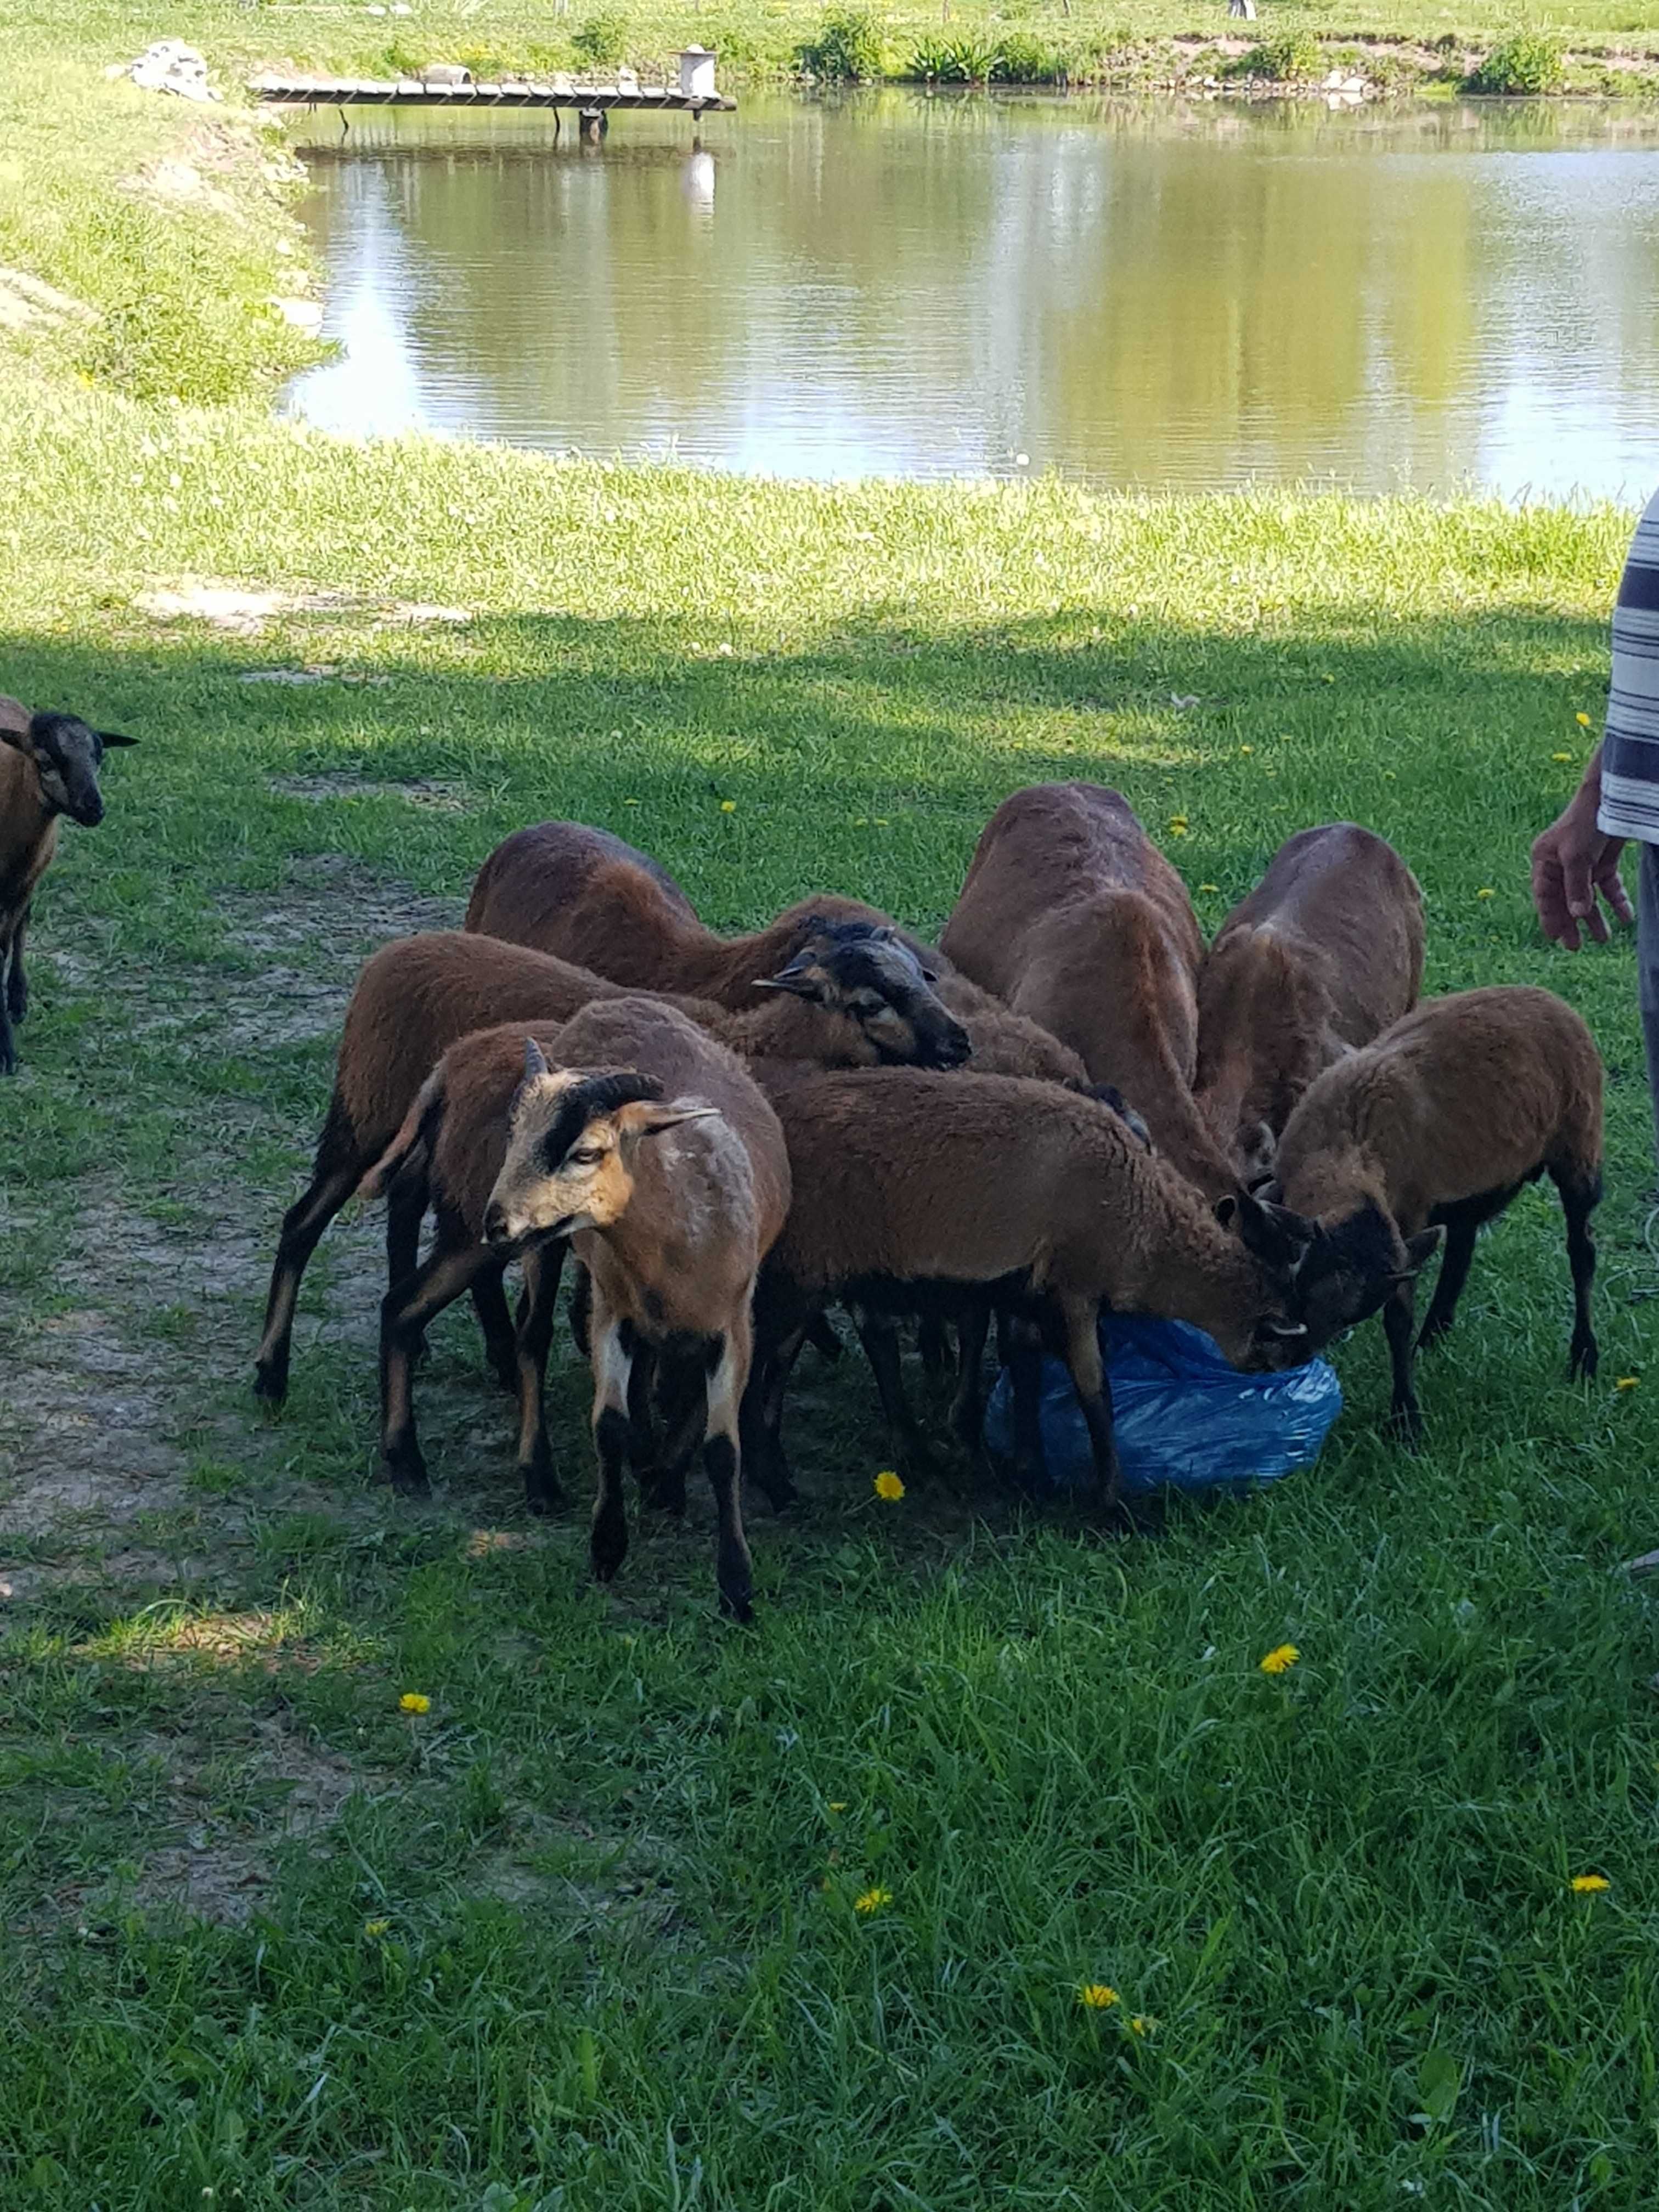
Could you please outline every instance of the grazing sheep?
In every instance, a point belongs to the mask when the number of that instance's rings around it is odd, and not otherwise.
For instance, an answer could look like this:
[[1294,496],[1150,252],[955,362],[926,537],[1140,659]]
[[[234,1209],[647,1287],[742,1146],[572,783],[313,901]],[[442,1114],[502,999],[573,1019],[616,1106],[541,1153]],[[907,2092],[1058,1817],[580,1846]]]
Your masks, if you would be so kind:
[[[624,987],[561,959],[477,934],[441,932],[392,941],[366,962],[346,1013],[332,1094],[308,1188],[283,1217],[256,1367],[256,1392],[278,1404],[288,1389],[293,1316],[302,1273],[323,1232],[386,1146],[445,1047],[471,1031],[501,1021],[565,1021],[592,1000],[623,995]],[[682,999],[681,1006],[737,1050],[836,1066],[908,1060],[941,1067],[957,1063],[969,1048],[965,1031],[937,1000],[914,958],[884,926],[830,921],[804,933],[779,975],[754,979],[776,994],[742,1012]],[[389,1284],[413,1271],[426,1199],[418,1176],[410,1175],[389,1189],[386,1235]],[[480,1277],[474,1294],[493,1365],[508,1388],[517,1387],[513,1329],[497,1278]]]
[[1302,831],[1283,843],[1258,884],[1228,915],[1206,955],[1199,975],[1196,1102],[1224,1152],[1241,1157],[1252,1184],[1270,1171],[1273,1146],[1299,1097],[1316,1076],[1350,1049],[1365,1045],[1416,1005],[1423,975],[1425,931],[1421,889],[1388,842],[1358,824],[1338,823]]
[[1525,987],[1492,987],[1427,1000],[1369,1045],[1336,1062],[1313,1082],[1291,1115],[1279,1145],[1272,1194],[1316,1223],[1317,1235],[1297,1270],[1297,1301],[1316,1343],[1382,1309],[1393,1363],[1392,1425],[1409,1442],[1420,1434],[1421,1417],[1412,1382],[1414,1278],[1445,1232],[1446,1255],[1419,1344],[1431,1345],[1449,1329],[1470,1267],[1478,1229],[1505,1209],[1524,1183],[1547,1172],[1558,1188],[1565,1218],[1575,1310],[1568,1375],[1594,1376],[1599,1358],[1589,1313],[1595,1254],[1589,1219],[1601,1194],[1602,1066],[1591,1034],[1577,1013],[1552,993]]
[[[1100,1492],[1109,1499],[1117,1482],[1110,1408],[1096,1334],[1100,1305],[1185,1318],[1210,1331],[1231,1361],[1244,1368],[1279,1367],[1306,1356],[1307,1330],[1288,1308],[1288,1277],[1310,1232],[1280,1210],[1239,1193],[1222,1201],[1228,1228],[1170,1164],[1146,1151],[1121,1117],[1102,1102],[1042,1082],[961,1073],[942,1079],[904,1069],[820,1076],[781,1088],[773,1096],[789,1148],[794,1194],[789,1218],[762,1278],[765,1367],[751,1408],[751,1467],[765,1487],[787,1491],[787,1477],[774,1432],[779,1390],[769,1361],[811,1311],[832,1295],[880,1300],[896,1285],[937,1283],[1029,1291],[1052,1316],[1091,1431]],[[1019,1458],[1028,1473],[1040,1459],[1033,1404],[1020,1425]]]
[[410,1403],[409,1348],[429,1320],[487,1269],[520,1255],[527,1278],[520,1335],[520,1460],[532,1509],[544,1510],[559,1496],[542,1417],[541,1395],[562,1240],[568,1238],[591,1282],[595,1439],[600,1474],[591,1544],[594,1572],[607,1580],[622,1563],[628,1540],[620,1474],[641,1416],[629,1389],[637,1353],[646,1346],[702,1370],[705,1460],[719,1514],[717,1575],[724,1607],[748,1619],[751,1576],[740,1515],[738,1410],[749,1374],[755,1273],[781,1226],[789,1200],[789,1166],[777,1118],[740,1060],[666,1002],[641,996],[598,1002],[557,1030],[506,1024],[467,1037],[448,1050],[364,1191],[370,1195],[399,1169],[401,1154],[423,1141],[439,1230],[433,1254],[415,1275],[388,1293],[382,1316],[383,1465],[396,1487],[419,1494],[428,1487]]
[[[757,933],[726,939],[702,925],[672,880],[648,857],[580,824],[553,822],[514,832],[489,855],[474,883],[465,927],[580,963],[630,988],[688,994],[741,1007],[757,980],[775,973],[815,928],[832,919],[895,927],[884,915],[858,901],[827,895],[797,902]],[[968,1029],[973,1045],[971,1065],[982,1072],[1030,1075],[1082,1085],[1089,1080],[1080,1059],[1037,1024],[1012,1012],[914,937],[896,933],[917,957],[943,1003]]]
[[96,730],[71,714],[46,712],[32,714],[15,699],[0,695],[0,1073],[13,1073],[18,1066],[13,1024],[23,1021],[29,1000],[23,952],[34,891],[55,854],[61,816],[88,827],[97,826],[105,813],[98,775],[106,748],[131,746],[137,741],[118,732]]
[[1094,1083],[1115,1085],[1144,1116],[1159,1151],[1212,1199],[1237,1188],[1240,1164],[1220,1146],[1192,1098],[1198,1030],[1196,982],[1204,943],[1186,889],[1119,793],[1081,781],[1027,787],[1006,799],[984,829],[940,945],[958,969],[1077,1052]]

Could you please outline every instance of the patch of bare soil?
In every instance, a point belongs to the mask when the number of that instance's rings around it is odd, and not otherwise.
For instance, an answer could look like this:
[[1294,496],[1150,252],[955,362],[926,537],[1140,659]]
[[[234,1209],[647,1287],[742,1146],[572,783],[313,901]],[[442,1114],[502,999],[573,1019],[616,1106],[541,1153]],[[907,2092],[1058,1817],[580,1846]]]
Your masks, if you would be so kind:
[[427,603],[412,603],[343,591],[293,592],[218,580],[186,579],[172,586],[157,586],[137,593],[131,605],[157,622],[193,619],[231,634],[255,637],[274,621],[308,616],[331,622],[363,621],[373,626],[465,625],[473,618],[468,610]]
[[465,788],[457,781],[428,778],[392,781],[362,777],[343,771],[308,776],[282,776],[267,778],[268,787],[276,793],[316,803],[337,799],[393,796],[429,811],[460,815],[467,810]]
[[[0,1316],[0,1577],[12,1586],[4,1616],[25,1611],[41,1571],[8,1562],[7,1544],[60,1538],[96,1559],[100,1577],[129,1563],[135,1583],[148,1579],[152,1553],[134,1541],[136,1523],[186,1504],[191,1466],[204,1458],[240,1463],[264,1456],[269,1437],[252,1409],[226,1414],[222,1384],[243,1379],[253,1348],[249,1323],[267,1277],[276,1219],[290,1193],[250,1192],[238,1168],[245,1138],[264,1117],[258,1103],[240,1103],[226,1127],[209,1133],[149,1209],[112,1179],[84,1178],[47,1281],[32,1298],[35,1316]],[[220,900],[231,941],[261,957],[247,975],[206,969],[187,981],[136,974],[119,994],[141,1048],[156,1049],[159,1031],[189,1030],[191,1042],[224,1053],[249,1054],[335,1031],[360,960],[387,937],[458,920],[451,907],[378,877],[347,855],[296,859],[280,894]],[[384,1271],[376,1235],[341,1233],[307,1285],[301,1346],[315,1337],[319,1300],[329,1333],[349,1329],[370,1342]],[[261,1476],[261,1498],[312,1503],[292,1474],[276,1493]],[[241,1516],[228,1504],[220,1517],[228,1540],[240,1530]],[[74,960],[53,949],[58,974],[71,975]],[[95,979],[109,987],[106,961]]]
[[67,324],[90,325],[100,320],[94,309],[27,272],[0,266],[0,329],[59,328]]

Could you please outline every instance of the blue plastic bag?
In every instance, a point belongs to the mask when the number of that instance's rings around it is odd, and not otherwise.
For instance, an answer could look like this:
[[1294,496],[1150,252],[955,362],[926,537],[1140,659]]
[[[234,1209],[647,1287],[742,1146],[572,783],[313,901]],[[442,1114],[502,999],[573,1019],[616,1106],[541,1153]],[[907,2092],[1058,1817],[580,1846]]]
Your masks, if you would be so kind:
[[[1334,1369],[1322,1359],[1279,1373],[1246,1375],[1229,1365],[1208,1334],[1187,1323],[1139,1316],[1102,1315],[1098,1334],[1109,1382],[1123,1491],[1139,1495],[1167,1486],[1184,1490],[1240,1489],[1270,1481],[1315,1460],[1343,1401]],[[1087,1430],[1065,1365],[1044,1359],[1039,1418],[1049,1485],[1061,1491],[1092,1484],[1094,1469]],[[984,1419],[984,1441],[994,1458],[1012,1458],[1012,1380],[1005,1369],[993,1389]]]

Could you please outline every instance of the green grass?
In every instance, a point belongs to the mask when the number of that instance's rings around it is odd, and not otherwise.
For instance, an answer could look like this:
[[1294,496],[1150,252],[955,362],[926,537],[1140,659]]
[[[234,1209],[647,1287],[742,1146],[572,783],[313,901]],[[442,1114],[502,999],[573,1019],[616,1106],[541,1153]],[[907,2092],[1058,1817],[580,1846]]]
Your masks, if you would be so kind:
[[[1060,487],[799,489],[414,443],[361,450],[230,413],[0,388],[9,689],[76,704],[142,739],[108,769],[106,825],[73,833],[39,903],[37,1000],[0,1112],[0,1413],[15,1437],[0,1662],[0,1923],[14,1931],[0,2042],[0,2200],[21,2206],[416,2208],[877,2207],[1638,2206],[1651,2196],[1658,1731],[1651,1607],[1616,1565],[1655,1540],[1650,1137],[1627,945],[1570,962],[1540,945],[1525,899],[1525,843],[1571,787],[1606,683],[1605,626],[1628,517],[1419,501],[1098,499]],[[1182,867],[1212,927],[1293,827],[1351,814],[1393,836],[1425,885],[1433,988],[1510,978],[1564,988],[1593,1020],[1612,1070],[1597,1385],[1562,1382],[1570,1301],[1559,1215],[1530,1193],[1485,1243],[1456,1334],[1423,1376],[1430,1446],[1411,1461],[1382,1441],[1386,1364],[1374,1328],[1339,1352],[1349,1407],[1320,1466],[1258,1500],[1176,1510],[1162,1540],[1106,1545],[998,1499],[873,1498],[884,1444],[865,1375],[811,1373],[793,1431],[811,1501],[798,1520],[752,1519],[762,1619],[744,1635],[714,1619],[708,1521],[642,1532],[611,1594],[586,1584],[580,1511],[532,1528],[513,1491],[507,1421],[458,1314],[417,1385],[441,1502],[412,1513],[372,1492],[376,1230],[342,1221],[307,1281],[289,1412],[268,1425],[246,1393],[274,1224],[303,1175],[354,959],[400,925],[458,914],[472,869],[503,831],[548,812],[602,822],[659,854],[720,927],[744,926],[818,885],[854,890],[935,929],[990,808],[1022,781],[1076,774],[1121,785]],[[142,616],[135,595],[194,575],[313,596],[254,638]],[[571,1489],[586,1489],[580,1379],[562,1352],[553,1401]],[[309,663],[337,676],[298,687],[239,679]],[[466,624],[389,620],[416,601],[466,610]],[[1304,1656],[1275,1680],[1256,1662],[1285,1639]]]

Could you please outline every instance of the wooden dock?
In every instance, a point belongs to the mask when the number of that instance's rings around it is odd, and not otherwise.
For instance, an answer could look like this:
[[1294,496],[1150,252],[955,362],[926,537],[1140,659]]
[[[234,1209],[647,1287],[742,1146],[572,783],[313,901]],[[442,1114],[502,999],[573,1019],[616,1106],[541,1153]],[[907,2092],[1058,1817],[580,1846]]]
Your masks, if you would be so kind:
[[705,112],[736,111],[736,100],[715,92],[687,92],[678,87],[582,83],[563,77],[453,82],[419,79],[376,80],[302,77],[269,73],[248,80],[247,89],[260,103],[345,107],[356,105],[401,106],[427,108],[537,108],[575,110],[583,118],[607,117],[611,111],[664,111],[700,116]]

